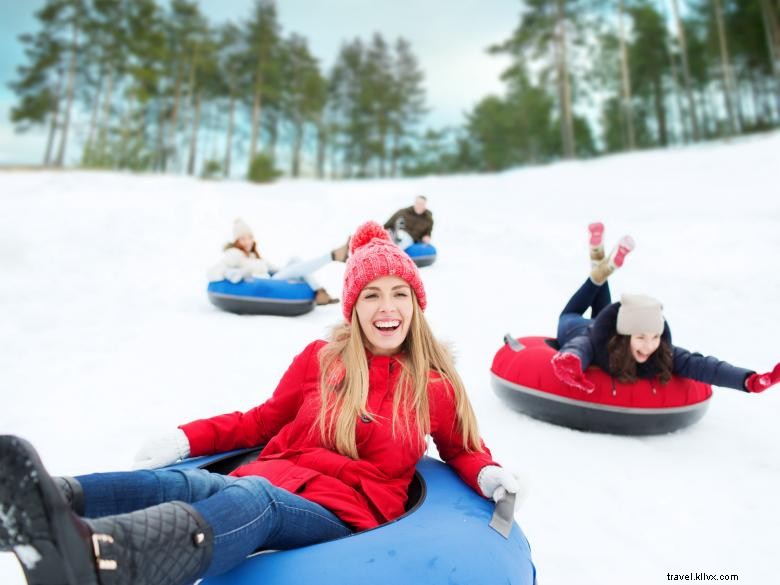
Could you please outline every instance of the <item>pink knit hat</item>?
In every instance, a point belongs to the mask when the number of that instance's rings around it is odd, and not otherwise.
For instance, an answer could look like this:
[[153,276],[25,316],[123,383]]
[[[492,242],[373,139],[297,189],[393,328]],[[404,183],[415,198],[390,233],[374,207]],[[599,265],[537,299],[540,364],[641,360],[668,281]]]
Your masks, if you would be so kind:
[[343,314],[347,322],[351,322],[353,307],[362,289],[369,283],[384,276],[393,275],[405,280],[415,292],[419,306],[424,310],[427,304],[425,290],[417,267],[410,257],[393,242],[383,227],[376,222],[370,221],[359,226],[350,241],[350,255],[346,264],[342,297]]

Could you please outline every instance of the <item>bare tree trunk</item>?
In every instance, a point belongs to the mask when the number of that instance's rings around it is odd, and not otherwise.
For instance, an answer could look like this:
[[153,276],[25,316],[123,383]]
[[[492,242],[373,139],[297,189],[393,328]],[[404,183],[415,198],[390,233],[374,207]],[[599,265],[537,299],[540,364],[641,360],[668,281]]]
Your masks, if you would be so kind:
[[703,115],[703,119],[705,122],[705,128],[709,130],[709,134],[711,137],[715,133],[719,133],[719,117],[715,109],[713,92],[709,89],[705,89],[702,93],[702,98],[701,103]]
[[100,105],[100,99],[103,88],[105,76],[105,68],[101,67],[100,77],[99,79],[97,91],[93,101],[92,111],[91,113],[88,134],[85,146],[84,153],[90,157],[94,156],[93,149],[93,142],[97,127],[97,122]]
[[673,54],[669,51],[669,58],[672,77],[673,92],[675,100],[675,104],[682,133],[682,141],[687,144],[691,141],[688,124],[680,93],[680,86],[677,65]]
[[294,128],[292,150],[291,173],[292,177],[297,178],[300,174],[300,163],[304,132],[304,123],[300,120],[294,120]]
[[269,138],[267,148],[267,153],[272,160],[276,160],[276,153],[279,136],[279,114],[270,109],[267,113],[266,119]]
[[621,68],[622,90],[622,110],[627,129],[628,141],[628,149],[633,151],[636,147],[635,134],[633,115],[632,100],[631,82],[629,73],[628,56],[625,40],[624,19],[624,0],[619,0],[619,31],[620,53]]
[[55,162],[55,166],[62,167],[64,164],[64,160],[70,120],[70,116],[75,88],[76,60],[76,52],[78,40],[78,27],[74,22],[73,29],[73,33],[68,72],[66,95],[66,100],[63,124],[57,156]]
[[394,130],[392,134],[391,161],[390,177],[394,177],[397,176],[398,170],[398,164],[400,155],[399,152],[399,146],[401,139],[399,135],[398,130]]
[[377,143],[378,143],[378,173],[380,177],[386,177],[386,170],[387,156],[386,151],[387,135],[386,124],[380,123],[379,135]]
[[720,52],[722,74],[723,78],[725,103],[729,119],[730,129],[731,133],[735,134],[739,132],[739,128],[735,109],[734,98],[735,87],[731,68],[722,10],[720,0],[712,0],[716,19]]
[[681,19],[679,11],[678,0],[672,0],[672,4],[677,32],[677,36],[680,47],[683,72],[683,76],[689,111],[689,117],[691,124],[693,140],[697,142],[700,138],[699,124],[695,101],[692,89],[692,83],[688,58],[687,40],[683,23]]
[[319,118],[316,123],[317,133],[316,167],[317,179],[325,179],[325,164],[327,153],[327,137],[326,130],[321,118]]
[[666,115],[664,103],[663,86],[663,81],[660,76],[653,80],[655,109],[658,127],[658,138],[661,145],[666,146],[668,145],[668,140],[666,120]]
[[166,109],[164,98],[159,101],[159,109],[157,117],[157,128],[156,149],[154,169],[161,172],[165,172],[166,160],[165,129]]
[[177,158],[176,138],[178,119],[180,109],[182,81],[180,68],[177,68],[174,90],[174,101],[170,117],[170,123],[169,134],[167,142],[166,150],[163,162],[163,172],[167,171],[168,160],[173,159],[175,163]]
[[59,122],[59,116],[62,88],[64,81],[64,74],[61,68],[59,68],[58,78],[56,90],[54,97],[53,109],[50,116],[50,123],[43,165],[48,166],[52,164],[52,152],[56,133]]
[[187,170],[187,174],[194,175],[197,152],[198,132],[199,132],[201,109],[201,95],[200,91],[196,91],[194,101],[194,117],[192,127],[188,165]]
[[125,112],[119,121],[120,135],[120,142],[117,156],[116,157],[119,168],[128,168],[128,146],[130,134],[130,129],[133,117],[134,98],[130,98],[127,103]]
[[101,120],[99,126],[97,152],[101,161],[104,159],[107,139],[107,134],[110,122],[110,109],[113,91],[114,75],[112,70],[108,74],[108,78],[106,92],[103,99],[101,115],[100,116]]
[[[186,95],[184,100],[185,104],[189,103],[189,110],[187,113],[189,117],[189,122],[192,123],[192,118],[196,117],[200,117],[198,97],[198,91],[196,87],[197,65],[197,60],[195,55],[193,55],[190,62],[187,85],[186,86]],[[177,155],[176,160],[177,172],[182,172],[180,167]],[[190,174],[189,169],[190,162],[188,157],[186,172]],[[188,120],[183,118],[183,126],[186,126]],[[190,143],[190,157],[192,145]],[[195,109],[199,110],[196,113]]]
[[749,83],[754,113],[754,121],[756,125],[765,126],[771,121],[771,114],[767,111],[766,104],[762,98],[762,91],[759,73],[755,70],[751,70],[749,73]]
[[228,118],[228,123],[225,154],[223,167],[223,177],[229,177],[230,172],[232,149],[232,142],[234,126],[235,100],[236,102],[235,96],[231,91],[229,103]]
[[557,54],[559,95],[561,111],[561,128],[564,158],[570,159],[575,157],[575,146],[571,102],[571,93],[569,76],[567,64],[566,41],[566,25],[565,0],[557,0]]
[[49,129],[46,148],[43,162],[44,166],[49,166],[51,163],[51,157],[54,139],[58,121],[58,111],[56,108],[50,116],[50,120]]
[[250,166],[257,154],[258,150],[257,145],[259,137],[262,111],[262,79],[259,72],[256,74],[254,95],[253,102],[251,127],[250,150],[249,154],[250,162]]
[[329,151],[330,165],[330,175],[331,179],[335,179],[343,175],[343,154],[342,159],[341,171],[338,158],[339,150],[343,153],[343,149],[339,149],[338,138],[338,130],[336,130],[335,137],[331,141],[331,147]]
[[780,115],[780,27],[769,0],[761,0],[762,16],[764,22],[765,32],[769,55],[774,80],[775,90],[775,106],[779,117]]

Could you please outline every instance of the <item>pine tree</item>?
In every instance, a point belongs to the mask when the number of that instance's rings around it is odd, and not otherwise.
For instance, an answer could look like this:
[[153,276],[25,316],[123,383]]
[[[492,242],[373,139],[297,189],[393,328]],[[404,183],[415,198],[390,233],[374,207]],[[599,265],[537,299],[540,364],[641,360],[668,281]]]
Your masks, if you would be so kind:
[[395,44],[395,55],[393,71],[392,94],[393,100],[390,115],[390,151],[391,161],[390,176],[397,175],[399,161],[404,154],[409,151],[410,146],[406,140],[413,137],[413,132],[426,112],[425,102],[424,75],[408,41],[400,37]]
[[581,35],[581,15],[578,11],[580,2],[576,0],[529,0],[524,3],[524,11],[519,24],[509,39],[498,45],[491,47],[492,53],[507,53],[523,71],[526,62],[534,62],[541,65],[541,79],[546,80],[551,77],[555,79],[555,91],[558,104],[561,135],[562,153],[564,158],[573,158],[576,152],[571,73],[569,65],[571,48],[578,43]]
[[688,43],[684,25],[680,13],[679,4],[678,0],[671,0],[675,24],[675,29],[679,46],[686,97],[688,105],[688,115],[691,125],[693,140],[697,142],[700,138],[699,124],[696,103],[693,94],[692,81],[689,62],[689,54]]
[[735,134],[740,131],[737,116],[735,100],[735,86],[725,27],[724,18],[721,2],[720,0],[711,0],[716,26],[723,83],[724,102],[726,106],[729,121],[730,133]]
[[627,145],[629,150],[636,149],[636,142],[634,126],[634,120],[632,104],[632,95],[629,68],[628,53],[626,45],[624,24],[625,10],[624,0],[619,0],[618,5],[618,31],[620,50],[621,84],[622,94],[621,108],[627,131]]
[[326,82],[320,72],[318,62],[310,53],[306,40],[299,35],[294,34],[285,42],[284,61],[282,67],[282,77],[285,81],[282,92],[282,112],[291,125],[293,139],[292,143],[291,174],[294,178],[300,176],[301,164],[301,152],[303,147],[306,125],[314,122],[320,118],[327,96]]
[[[44,163],[63,167],[70,127],[73,104],[78,82],[76,78],[81,44],[80,36],[85,13],[84,0],[48,0],[44,6],[35,14],[42,28],[36,35],[23,35],[20,40],[26,45],[26,52],[31,64],[19,68],[20,79],[10,84],[23,102],[12,110],[11,119],[22,129],[41,123],[48,117],[51,122],[49,136]],[[59,144],[53,157],[55,131],[59,129]],[[52,84],[51,79],[57,80]]]
[[11,120],[18,131],[24,132],[34,127],[48,123],[49,128],[43,164],[48,166],[52,162],[51,157],[55,134],[58,127],[58,115],[64,77],[61,65],[64,49],[52,25],[57,16],[50,13],[57,3],[50,3],[35,15],[41,23],[42,29],[36,34],[24,34],[19,37],[20,41],[25,47],[25,54],[30,64],[18,66],[17,71],[19,78],[9,84],[20,99],[20,103],[11,109]]
[[223,174],[227,178],[230,174],[234,133],[236,104],[241,87],[242,77],[242,40],[240,27],[232,23],[227,23],[220,28],[219,35],[219,69],[225,93],[228,99],[228,109],[227,132],[224,158],[222,166]]
[[95,72],[97,77],[94,90],[91,96],[91,114],[88,135],[82,156],[82,164],[92,167],[112,167],[112,158],[107,144],[109,131],[111,109],[115,89],[125,74],[126,69],[128,41],[127,37],[128,5],[124,0],[93,0],[85,25],[87,66]]
[[634,39],[629,51],[635,94],[651,102],[655,117],[658,143],[664,147],[669,143],[668,135],[665,87],[665,80],[669,72],[668,33],[662,16],[648,0],[641,0],[629,9],[634,25]]
[[329,79],[329,99],[334,127],[337,135],[335,147],[341,155],[342,175],[348,177],[362,175],[368,155],[369,126],[369,118],[364,107],[364,96],[363,75],[365,56],[364,46],[360,39],[356,39],[342,45]]
[[[197,61],[208,36],[208,25],[195,0],[172,0],[169,12],[165,15],[163,26],[165,41],[161,51],[164,61],[162,65],[164,72],[161,78],[162,83],[160,112],[162,116],[160,122],[163,133],[159,167],[166,171],[169,161],[179,166],[178,134],[188,99],[192,113],[195,109],[195,90],[197,79]],[[192,140],[190,140],[190,153],[192,153]]]
[[251,132],[249,157],[251,162],[258,153],[263,103],[266,98],[274,99],[278,96],[279,78],[280,27],[278,23],[275,2],[271,0],[255,0],[253,17],[246,24],[245,29],[246,47],[245,62],[252,72],[252,99]]

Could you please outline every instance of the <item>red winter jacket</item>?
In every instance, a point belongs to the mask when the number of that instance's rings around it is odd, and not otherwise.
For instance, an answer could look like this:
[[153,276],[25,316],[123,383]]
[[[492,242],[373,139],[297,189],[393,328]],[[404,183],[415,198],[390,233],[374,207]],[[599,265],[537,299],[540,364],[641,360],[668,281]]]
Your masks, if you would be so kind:
[[[267,478],[275,485],[315,502],[330,510],[347,524],[358,530],[369,529],[404,514],[408,486],[413,476],[416,464],[425,452],[425,443],[404,436],[403,423],[398,423],[394,439],[391,429],[393,393],[401,368],[397,356],[368,356],[369,374],[368,411],[374,415],[373,420],[357,422],[356,439],[360,459],[354,460],[324,446],[316,422],[320,407],[318,351],[326,344],[316,340],[295,358],[270,399],[245,413],[236,412],[196,421],[180,426],[189,439],[191,457],[266,444],[257,460],[236,469],[232,476],[260,475]],[[476,477],[483,466],[496,465],[487,449],[482,452],[466,452],[456,425],[455,403],[451,387],[433,373],[428,387],[431,419],[431,434],[443,459],[453,467],[464,481],[479,493]]]

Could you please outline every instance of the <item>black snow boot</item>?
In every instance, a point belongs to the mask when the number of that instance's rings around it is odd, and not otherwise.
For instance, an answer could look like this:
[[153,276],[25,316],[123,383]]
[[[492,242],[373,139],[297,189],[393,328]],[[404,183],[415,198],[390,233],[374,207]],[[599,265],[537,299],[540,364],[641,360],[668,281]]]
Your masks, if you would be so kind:
[[88,526],[74,514],[55,483],[46,471],[33,447],[26,441],[16,436],[0,436],[0,550],[14,552],[19,560],[28,583],[32,585],[98,585],[98,580],[92,550],[91,535]]
[[211,529],[195,509],[183,502],[169,502],[127,514],[84,520],[93,532],[92,537],[101,585],[180,585],[191,583],[204,574],[211,560],[213,544],[213,537]]
[[47,473],[33,447],[25,440],[11,436],[0,436],[0,551],[13,551],[21,563],[28,585],[181,585],[192,582],[204,573],[211,560],[213,540],[211,529],[192,507],[182,502],[167,503],[130,513],[86,521],[76,516],[60,490],[62,484]]

